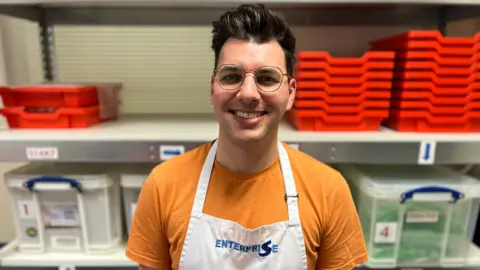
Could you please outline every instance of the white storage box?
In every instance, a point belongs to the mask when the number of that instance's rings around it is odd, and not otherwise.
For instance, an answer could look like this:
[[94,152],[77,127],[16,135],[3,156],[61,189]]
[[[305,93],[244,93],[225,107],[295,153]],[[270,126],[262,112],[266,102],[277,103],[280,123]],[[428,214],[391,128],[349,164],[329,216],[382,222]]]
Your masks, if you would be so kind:
[[122,168],[121,181],[121,185],[123,194],[124,212],[125,222],[128,235],[130,231],[131,226],[139,195],[145,181],[153,169],[155,165],[139,164],[138,165],[134,165],[129,168],[127,167]]
[[72,252],[95,253],[107,253],[115,250],[122,240],[120,188],[118,182],[113,179],[103,164],[93,164],[83,165],[46,163],[44,164],[30,164],[8,172],[5,176],[6,184],[11,194],[12,199],[13,211],[19,243],[19,252]]
[[445,168],[439,168],[423,166],[409,166],[337,165],[336,167],[349,182],[361,222],[369,254],[368,267],[375,268],[414,267],[460,267],[465,265],[473,232],[474,223],[478,214],[478,201],[480,197],[480,181],[476,179]]

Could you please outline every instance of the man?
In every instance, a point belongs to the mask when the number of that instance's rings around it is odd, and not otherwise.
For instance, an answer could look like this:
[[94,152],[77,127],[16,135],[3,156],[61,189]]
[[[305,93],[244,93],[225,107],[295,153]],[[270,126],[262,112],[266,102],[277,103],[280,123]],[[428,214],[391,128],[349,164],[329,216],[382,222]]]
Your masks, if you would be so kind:
[[165,162],[155,168],[145,183],[138,201],[127,248],[127,257],[140,264],[141,269],[351,269],[367,260],[366,250],[358,217],[347,185],[340,174],[318,161],[278,141],[278,128],[284,113],[292,107],[297,84],[293,76],[295,48],[295,38],[284,19],[261,5],[244,5],[223,15],[213,26],[212,48],[215,53],[215,68],[211,80],[211,100],[220,129],[218,139]]

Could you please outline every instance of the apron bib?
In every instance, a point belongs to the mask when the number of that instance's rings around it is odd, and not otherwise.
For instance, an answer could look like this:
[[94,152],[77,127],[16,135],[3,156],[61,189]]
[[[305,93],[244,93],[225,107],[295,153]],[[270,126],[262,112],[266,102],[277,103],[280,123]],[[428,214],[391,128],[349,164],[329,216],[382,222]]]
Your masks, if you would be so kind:
[[276,270],[283,269],[288,270],[307,269],[307,263],[303,233],[299,216],[298,203],[298,197],[287,152],[279,141],[278,149],[282,173],[284,178],[285,196],[288,209],[288,221],[279,222],[254,229],[247,229],[232,221],[218,218],[202,213],[208,187],[215,159],[217,148],[217,141],[215,141],[208,154],[202,169],[193,205],[190,219],[181,255],[179,266],[180,270],[200,269],[217,270],[242,269],[269,269]]

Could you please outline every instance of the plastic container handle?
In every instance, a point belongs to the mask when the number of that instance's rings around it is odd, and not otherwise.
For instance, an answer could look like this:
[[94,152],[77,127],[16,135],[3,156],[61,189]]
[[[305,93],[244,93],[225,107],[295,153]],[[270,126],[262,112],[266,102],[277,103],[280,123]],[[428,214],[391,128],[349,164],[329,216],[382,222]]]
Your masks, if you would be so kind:
[[24,187],[27,188],[32,192],[34,191],[35,184],[40,183],[65,183],[69,184],[72,188],[77,189],[77,191],[81,193],[82,191],[81,184],[77,181],[73,179],[61,177],[44,176],[42,177],[34,178],[24,182]]
[[464,198],[464,194],[455,190],[447,188],[434,186],[427,186],[429,187],[424,187],[410,190],[401,194],[401,203],[404,203],[408,200],[413,198],[414,194],[421,193],[450,193],[453,198],[453,203],[454,203],[458,200]]

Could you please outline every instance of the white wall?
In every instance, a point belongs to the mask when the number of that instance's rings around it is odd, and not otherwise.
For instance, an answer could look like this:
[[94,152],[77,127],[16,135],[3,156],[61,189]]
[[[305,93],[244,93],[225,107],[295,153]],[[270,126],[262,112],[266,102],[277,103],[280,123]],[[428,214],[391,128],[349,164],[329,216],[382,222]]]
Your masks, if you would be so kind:
[[[40,50],[38,39],[38,29],[35,24],[22,20],[0,16],[0,84],[13,83],[23,83],[41,80],[43,76],[41,65]],[[11,240],[15,237],[15,233],[12,219],[10,198],[6,188],[3,176],[5,172],[23,164],[16,163],[0,163],[0,242],[7,242]],[[6,124],[5,120],[0,115],[0,129],[5,128]],[[0,107],[3,105],[0,99]]]

